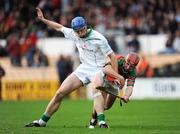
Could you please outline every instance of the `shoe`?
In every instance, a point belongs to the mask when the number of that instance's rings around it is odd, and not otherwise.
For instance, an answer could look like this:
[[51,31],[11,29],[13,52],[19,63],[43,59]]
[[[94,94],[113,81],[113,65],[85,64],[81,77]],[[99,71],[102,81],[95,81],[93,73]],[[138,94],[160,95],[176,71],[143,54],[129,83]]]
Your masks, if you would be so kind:
[[36,120],[32,122],[25,125],[25,127],[45,127],[47,125],[43,124],[45,125],[40,125],[38,120]]
[[92,121],[92,118],[89,123],[88,129],[89,128],[90,129],[94,129],[97,123],[97,119],[94,119],[94,121]]
[[104,124],[100,124],[99,127],[102,128],[109,128],[109,127],[106,123]]

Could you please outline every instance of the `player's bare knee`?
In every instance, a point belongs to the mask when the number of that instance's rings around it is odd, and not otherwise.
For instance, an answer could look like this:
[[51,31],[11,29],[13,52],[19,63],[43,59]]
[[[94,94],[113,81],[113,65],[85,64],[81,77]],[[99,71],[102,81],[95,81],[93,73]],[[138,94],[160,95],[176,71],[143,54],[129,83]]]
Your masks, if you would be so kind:
[[96,87],[101,86],[102,86],[102,82],[96,82],[98,81],[94,82],[93,81],[92,88],[96,90]]
[[93,98],[95,98],[101,96],[103,94],[101,92],[97,92],[93,94]]

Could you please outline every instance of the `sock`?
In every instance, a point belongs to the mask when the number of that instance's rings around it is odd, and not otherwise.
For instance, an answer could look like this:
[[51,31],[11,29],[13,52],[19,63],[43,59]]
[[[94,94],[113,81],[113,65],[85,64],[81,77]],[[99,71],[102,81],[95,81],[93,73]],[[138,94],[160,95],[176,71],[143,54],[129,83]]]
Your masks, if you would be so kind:
[[94,123],[96,119],[93,118],[89,121],[92,123]]
[[39,121],[40,125],[43,125],[47,123],[50,118],[51,117],[46,114],[43,114],[40,120]]
[[99,125],[104,124],[105,124],[105,115],[102,113],[97,116],[98,122]]
[[38,121],[41,126],[42,126],[46,125],[46,121],[45,123],[42,119],[38,119],[40,120]]

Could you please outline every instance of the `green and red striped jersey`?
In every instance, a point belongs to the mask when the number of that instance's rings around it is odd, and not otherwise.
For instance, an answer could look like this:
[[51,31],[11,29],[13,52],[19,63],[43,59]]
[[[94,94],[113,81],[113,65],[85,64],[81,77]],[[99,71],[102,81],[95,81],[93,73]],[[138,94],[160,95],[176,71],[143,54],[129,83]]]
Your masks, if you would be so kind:
[[[127,79],[127,86],[134,86],[135,80],[137,75],[136,70],[137,69],[135,69],[131,71],[126,71],[124,68],[125,57],[121,56],[119,56],[117,57],[118,61],[118,73],[122,76],[123,76],[126,81]],[[106,75],[106,79],[110,81],[113,81],[114,79],[114,78],[107,76]]]

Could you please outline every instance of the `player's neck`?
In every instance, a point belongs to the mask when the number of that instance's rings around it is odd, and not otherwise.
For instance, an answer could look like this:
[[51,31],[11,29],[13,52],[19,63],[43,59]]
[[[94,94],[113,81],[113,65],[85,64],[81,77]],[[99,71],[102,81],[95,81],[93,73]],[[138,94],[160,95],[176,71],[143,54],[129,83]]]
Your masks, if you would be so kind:
[[91,33],[92,31],[92,28],[93,27],[89,26],[85,35],[86,36],[81,37],[84,38],[88,37]]

